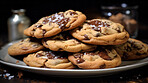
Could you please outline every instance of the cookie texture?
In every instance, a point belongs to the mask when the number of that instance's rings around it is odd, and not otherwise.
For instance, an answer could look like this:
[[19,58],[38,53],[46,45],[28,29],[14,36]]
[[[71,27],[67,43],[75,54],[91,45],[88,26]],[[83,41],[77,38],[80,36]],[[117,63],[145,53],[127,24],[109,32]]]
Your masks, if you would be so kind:
[[97,69],[112,68],[118,66],[121,64],[121,59],[120,57],[114,49],[98,49],[98,50],[91,52],[85,52],[75,53],[68,56],[68,58],[73,64],[78,66],[79,68],[86,69]]
[[127,42],[123,44],[119,45],[116,45],[115,48],[118,53],[122,58],[124,60],[130,60],[141,59],[147,57],[148,57],[148,46],[144,43],[140,41],[135,39],[129,38]]
[[48,16],[41,18],[38,22],[34,24],[30,27],[24,30],[24,34],[28,36],[30,36],[38,38],[50,37],[55,35],[63,31],[71,30],[72,29],[77,27],[83,23],[86,19],[86,16],[82,13],[78,11],[70,10],[66,10],[68,11],[56,13],[50,16]]
[[82,28],[77,28],[75,29],[71,32],[72,36],[83,42],[91,44],[100,45],[118,45],[124,43],[128,40],[129,36],[128,32],[126,31],[125,30],[123,26],[121,24],[113,22],[109,20],[103,19],[94,19],[90,20],[87,20],[86,24],[85,22]]
[[97,46],[93,45],[91,45],[85,44],[79,41],[74,38],[69,34],[67,33],[62,33],[64,34],[59,34],[53,37],[44,39],[43,38],[42,42],[45,47],[51,49],[49,50],[57,51],[61,51],[74,52],[87,51],[91,51],[95,50]]
[[34,67],[44,67],[48,68],[61,69],[71,69],[76,67],[68,60],[66,55],[68,54],[65,52],[60,52],[46,51],[39,51],[39,52],[32,54],[30,54],[22,60],[28,65]]
[[15,43],[8,48],[8,54],[12,56],[22,55],[30,53],[36,52],[42,49],[44,49],[43,45],[41,44],[41,40],[39,40],[35,38],[27,38],[25,39],[24,39],[16,43]]

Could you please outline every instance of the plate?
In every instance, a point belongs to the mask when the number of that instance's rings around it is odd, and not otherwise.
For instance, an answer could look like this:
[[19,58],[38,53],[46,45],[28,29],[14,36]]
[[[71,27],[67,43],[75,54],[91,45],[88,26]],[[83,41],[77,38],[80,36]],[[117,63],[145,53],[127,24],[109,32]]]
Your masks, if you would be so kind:
[[11,42],[2,47],[0,51],[0,63],[2,63],[9,66],[14,67],[18,69],[31,72],[41,74],[53,76],[75,77],[79,77],[86,76],[84,77],[88,76],[86,77],[93,76],[100,76],[104,75],[115,74],[115,73],[124,71],[140,67],[148,64],[148,58],[143,59],[139,60],[129,61],[122,61],[122,63],[119,67],[106,69],[86,69],[88,70],[80,69],[54,69],[44,68],[30,67],[25,64],[22,60],[15,58],[9,55],[7,52],[8,47],[14,43],[17,42],[16,40],[15,42]]

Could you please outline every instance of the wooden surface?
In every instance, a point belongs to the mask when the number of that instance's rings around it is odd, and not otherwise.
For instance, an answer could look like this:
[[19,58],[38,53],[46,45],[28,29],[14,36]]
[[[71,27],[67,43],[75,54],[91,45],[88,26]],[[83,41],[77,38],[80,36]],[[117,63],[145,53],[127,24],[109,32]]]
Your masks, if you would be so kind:
[[[54,77],[42,75],[37,74],[24,71],[19,70],[12,67],[7,66],[0,63],[0,83],[51,83],[49,82],[54,83],[85,83],[148,83],[148,65],[138,68],[122,72],[121,72],[114,74],[106,76],[99,77],[83,78],[70,78],[58,77]],[[148,27],[146,26],[141,25],[139,29],[139,34],[137,39],[141,40],[146,43],[148,43]],[[1,35],[0,42],[0,47],[7,43],[7,35]]]

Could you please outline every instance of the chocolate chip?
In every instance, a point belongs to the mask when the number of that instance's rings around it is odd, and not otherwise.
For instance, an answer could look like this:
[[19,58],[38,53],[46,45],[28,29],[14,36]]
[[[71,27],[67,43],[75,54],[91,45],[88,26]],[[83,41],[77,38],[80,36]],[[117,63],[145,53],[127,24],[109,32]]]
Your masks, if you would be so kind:
[[59,48],[58,51],[63,51],[63,49],[61,48]]
[[143,54],[137,52],[137,53],[135,54],[139,56]]
[[49,22],[49,21],[46,16],[42,23],[45,24]]
[[58,52],[50,51],[46,51],[45,54],[46,57],[47,55],[48,59],[66,59],[68,57],[64,55],[68,55],[67,52]]
[[48,59],[54,59],[55,57],[56,56],[48,55],[47,54]]
[[116,31],[119,33],[121,33],[121,31],[119,30]]
[[78,14],[75,12],[70,12],[72,11],[69,12],[71,16],[76,15]]
[[98,33],[94,36],[97,37],[98,37],[102,34],[100,33]]
[[107,66],[104,64],[100,66],[100,69],[103,69]]
[[26,47],[21,47],[22,50],[28,50],[28,48]]
[[132,51],[131,47],[127,46],[126,52],[127,51],[128,52]]
[[39,24],[35,26],[38,28],[40,28],[44,25]]
[[47,32],[45,31],[47,30],[43,29],[43,35]]
[[128,55],[129,56],[126,52],[124,52],[122,58],[124,59],[128,59]]
[[77,63],[80,64],[78,63],[83,63],[85,60],[81,58],[80,58],[76,60]]
[[45,56],[43,54],[39,53],[37,53],[36,56],[37,57]]
[[65,26],[67,25],[66,24],[71,20],[63,15],[65,14],[63,13],[57,13],[50,16],[51,17],[47,17],[43,20],[43,24],[49,23],[50,26],[50,23],[55,23],[59,25],[59,28],[63,30],[69,28]]
[[107,52],[105,51],[101,52],[99,52],[99,56],[104,59],[107,60],[112,60],[112,58],[108,56]]
[[39,45],[37,44],[33,44],[32,47],[37,48],[38,48]]
[[82,55],[83,57],[83,53],[76,53],[75,55],[74,53],[74,58],[81,58]]
[[88,23],[92,28],[93,29],[96,31],[101,31],[101,27],[109,27],[110,25],[108,23],[97,20],[92,20],[89,22]]
[[138,50],[139,50],[143,49],[141,48],[145,46],[140,47],[136,45],[134,45],[132,46]]
[[100,31],[102,29],[97,27],[92,27],[92,29],[94,29],[96,31]]
[[33,31],[37,30],[35,29],[31,30]]
[[85,33],[84,38],[84,40],[89,40],[88,34],[87,36]]

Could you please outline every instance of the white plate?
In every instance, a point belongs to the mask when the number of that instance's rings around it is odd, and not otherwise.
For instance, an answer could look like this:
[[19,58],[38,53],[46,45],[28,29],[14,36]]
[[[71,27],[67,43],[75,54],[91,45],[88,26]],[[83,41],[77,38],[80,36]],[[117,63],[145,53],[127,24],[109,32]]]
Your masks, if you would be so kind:
[[[148,58],[143,59],[139,60],[131,61],[122,61],[122,63],[119,67],[106,69],[90,69],[86,70],[82,69],[56,69],[42,68],[32,67],[26,66],[26,64],[22,61],[20,60],[10,56],[11,55],[8,55],[7,51],[8,47],[14,43],[15,42],[11,42],[4,46],[2,48],[0,51],[0,63],[2,63],[6,65],[10,66],[26,71],[33,72],[35,73],[48,75],[53,76],[60,76],[75,77],[79,77],[86,76],[84,77],[91,76],[99,76],[113,74],[117,72],[119,72],[128,70],[140,67],[148,64]],[[19,63],[15,63],[18,61],[19,60]]]

